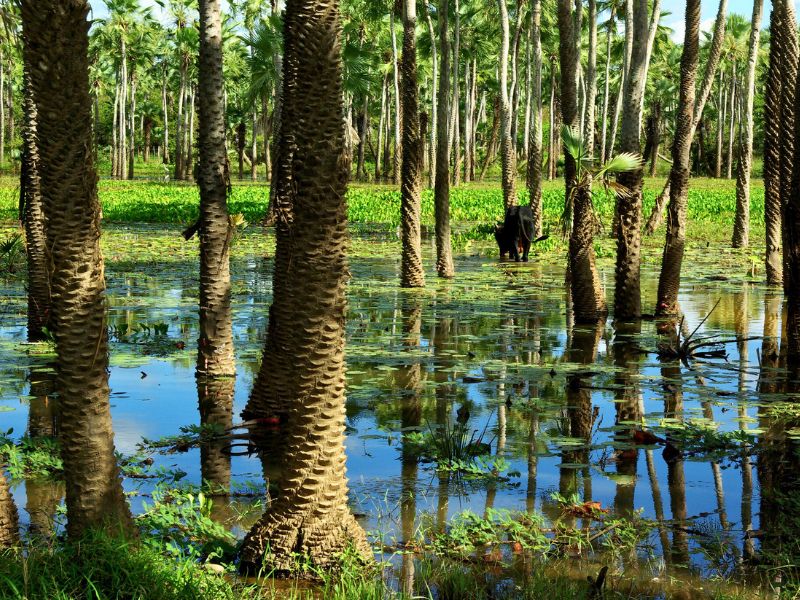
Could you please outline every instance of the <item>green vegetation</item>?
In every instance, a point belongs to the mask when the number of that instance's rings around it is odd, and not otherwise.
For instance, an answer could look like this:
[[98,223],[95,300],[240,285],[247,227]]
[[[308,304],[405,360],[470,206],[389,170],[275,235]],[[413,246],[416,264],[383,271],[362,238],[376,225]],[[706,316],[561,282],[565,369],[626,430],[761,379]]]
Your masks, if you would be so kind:
[[[198,218],[199,194],[197,186],[138,181],[133,182],[101,180],[99,189],[104,221],[188,224]],[[378,185],[355,185],[350,188],[348,195],[349,221],[355,224],[381,224],[394,227],[400,223],[400,192],[393,187]],[[453,189],[451,193],[451,213],[453,223],[462,225],[491,224],[502,219],[502,191],[494,185],[476,183]],[[700,179],[694,181],[689,196],[689,219],[693,222],[730,222],[735,211],[735,181]],[[269,188],[262,185],[234,185],[230,201],[231,214],[241,213],[249,223],[260,223],[264,220]],[[562,180],[544,183],[543,204],[545,221],[553,230],[564,209],[564,186]],[[0,188],[0,220],[17,220],[18,192],[11,181],[4,179]],[[595,195],[594,202],[605,228],[609,229],[614,201],[600,188]],[[753,185],[751,221],[754,227],[763,222],[763,186]],[[664,182],[661,178],[646,181],[643,214],[648,215]],[[434,222],[432,190],[424,190],[422,197],[422,223],[431,227]],[[486,238],[492,232],[487,229]]]

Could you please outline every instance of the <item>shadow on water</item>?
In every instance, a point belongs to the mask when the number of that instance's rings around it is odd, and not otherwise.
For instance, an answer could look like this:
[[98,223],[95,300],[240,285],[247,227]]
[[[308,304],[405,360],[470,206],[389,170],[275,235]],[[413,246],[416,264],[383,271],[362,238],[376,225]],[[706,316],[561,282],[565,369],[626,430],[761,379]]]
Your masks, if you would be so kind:
[[[684,321],[573,327],[569,320],[561,266],[534,261],[526,265],[500,264],[479,252],[458,257],[458,278],[450,283],[432,281],[427,292],[399,291],[396,241],[354,238],[347,329],[347,464],[352,506],[368,531],[379,532],[383,547],[403,552],[393,559],[399,588],[408,593],[424,593],[418,550],[466,511],[487,519],[507,511],[542,516],[542,526],[552,537],[565,530],[576,532],[571,542],[557,545],[565,556],[582,556],[591,562],[581,577],[604,561],[645,581],[676,575],[687,578],[748,577],[789,556],[799,556],[797,519],[785,517],[800,513],[797,441],[800,437],[800,411],[793,404],[800,378],[785,371],[781,350],[781,296],[746,282],[693,281],[681,298]],[[220,434],[183,452],[154,455],[151,470],[185,473],[175,486],[204,486],[213,501],[211,517],[242,535],[280,490],[279,433],[235,428],[259,367],[271,287],[264,260],[251,257],[268,249],[261,233],[245,233],[233,253],[234,334],[238,369],[236,380],[195,381],[193,351],[196,341],[196,265],[178,249],[138,262],[131,256],[147,239],[156,244],[176,234],[172,230],[111,227],[107,235],[112,404],[116,448],[125,456],[136,454],[139,442],[176,434],[182,426],[199,424]],[[0,365],[0,407],[4,431],[26,432],[29,439],[58,438],[58,420],[51,376],[18,346],[24,339],[23,309],[0,329],[0,351],[13,359]],[[11,483],[23,525],[39,535],[51,534],[64,492],[63,482],[31,478]],[[658,355],[659,346],[685,336],[707,316],[696,336],[731,339],[720,356],[684,363]],[[478,450],[460,467],[431,454],[432,437],[462,431]],[[617,529],[585,544],[597,531],[597,515],[632,520],[638,542],[629,546]],[[125,479],[135,513],[154,490],[156,479]],[[4,296],[23,307],[22,282],[3,282]],[[651,296],[656,274],[644,270],[645,288]],[[608,284],[611,267],[600,261]],[[502,557],[510,564],[523,559],[507,554]]]

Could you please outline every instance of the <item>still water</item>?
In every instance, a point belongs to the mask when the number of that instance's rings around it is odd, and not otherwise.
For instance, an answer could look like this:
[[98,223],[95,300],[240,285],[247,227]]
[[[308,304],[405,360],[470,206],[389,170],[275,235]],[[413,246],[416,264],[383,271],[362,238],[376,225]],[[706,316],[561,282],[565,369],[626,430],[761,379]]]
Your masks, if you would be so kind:
[[[732,575],[757,550],[762,533],[762,484],[781,485],[773,470],[761,469],[750,447],[771,428],[764,408],[787,397],[774,391],[777,374],[762,357],[778,342],[782,304],[780,295],[759,285],[739,258],[704,245],[690,250],[681,299],[684,333],[727,340],[723,353],[687,363],[659,359],[657,323],[645,320],[638,331],[615,330],[611,322],[597,329],[573,327],[569,319],[562,256],[535,257],[527,264],[500,263],[489,246],[466,247],[457,254],[457,278],[452,282],[437,281],[431,272],[425,292],[398,289],[399,245],[393,237],[354,233],[349,293],[347,437],[348,472],[353,508],[373,537],[389,549],[411,536],[422,522],[441,525],[466,509],[482,516],[489,508],[539,512],[554,521],[562,516],[557,498],[596,502],[618,514],[653,520],[652,533],[638,554],[656,572],[667,567],[687,567],[704,577]],[[112,413],[117,452],[133,456],[141,442],[177,434],[182,426],[201,423],[194,375],[197,293],[194,245],[177,243],[178,230],[148,226],[109,226],[105,232],[111,349]],[[25,292],[22,280],[1,281],[2,323],[0,330],[0,430],[42,435],[58,429],[46,360],[25,345]],[[270,240],[253,228],[237,240],[233,265],[234,329],[238,370],[233,398],[233,423],[238,423],[259,364],[271,291]],[[487,463],[500,477],[449,477],[437,471],[434,463],[405,460],[404,435],[424,434],[463,419],[489,447]],[[263,507],[247,508],[264,493],[264,467],[258,455],[227,455],[223,448],[214,455],[221,486],[233,485],[234,497],[215,499],[217,516],[240,533]],[[63,486],[49,481],[16,481],[12,492],[26,524],[45,528],[62,500]],[[201,450],[154,455],[150,471],[177,475],[182,483],[201,484]],[[654,248],[650,248],[643,269],[644,306],[653,307],[657,274]],[[153,479],[125,478],[134,511],[141,511],[153,488]],[[664,451],[664,444],[633,445],[631,430],[646,430],[672,442],[679,455]],[[613,263],[609,257],[599,262],[609,296],[613,289]],[[155,324],[167,324],[166,336],[153,330]],[[432,265],[430,243],[425,254]]]

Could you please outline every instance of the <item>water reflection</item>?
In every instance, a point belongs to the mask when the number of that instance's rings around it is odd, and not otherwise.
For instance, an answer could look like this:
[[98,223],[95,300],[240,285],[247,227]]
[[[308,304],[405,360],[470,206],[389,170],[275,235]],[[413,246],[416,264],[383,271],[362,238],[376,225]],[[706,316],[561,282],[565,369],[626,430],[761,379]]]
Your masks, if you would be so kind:
[[[652,542],[668,567],[710,574],[722,563],[709,551],[717,539],[724,541],[726,560],[746,566],[763,550],[785,550],[796,531],[778,517],[786,512],[783,497],[798,488],[793,416],[778,419],[772,407],[790,398],[780,349],[782,297],[744,282],[699,282],[688,288],[680,302],[687,312],[684,322],[644,322],[634,327],[607,327],[571,327],[563,296],[563,269],[546,265],[502,266],[481,256],[459,257],[459,279],[420,295],[397,291],[391,242],[355,239],[348,312],[347,441],[348,476],[357,513],[367,513],[365,529],[383,529],[400,542],[411,542],[425,512],[440,531],[454,514],[467,509],[481,516],[491,507],[544,513],[553,519],[563,518],[553,493],[628,515],[640,513],[658,524]],[[169,347],[113,341],[111,378],[118,445],[130,452],[139,438],[176,434],[177,426],[199,423],[227,430],[247,400],[263,343],[269,287],[258,261],[233,262],[238,381],[197,382],[198,399],[186,392],[194,386],[191,340],[196,339],[194,267],[127,265],[123,268],[147,270],[147,275],[129,276],[119,265],[109,264],[110,323],[117,326],[169,322]],[[506,480],[457,485],[450,473],[413,460],[402,433],[455,424],[467,412],[470,429],[486,430],[492,454],[507,461]],[[156,457],[154,468],[179,466],[193,485],[206,480],[214,495],[214,518],[231,522],[232,486],[266,476],[272,501],[281,493],[279,452],[230,457],[221,441],[180,456]],[[38,437],[58,434],[56,403],[39,375],[23,390],[19,368],[3,365],[0,372],[10,384],[0,391],[3,426]],[[729,357],[684,365],[674,360],[660,360],[653,352],[664,339],[674,344],[681,327],[686,337],[721,297],[720,304],[696,335],[738,339],[725,347]],[[48,532],[64,488],[30,480],[18,494],[22,519],[39,531]],[[721,436],[749,429],[748,443],[735,445],[730,457],[691,447],[678,428],[707,426]],[[652,431],[681,451],[664,451],[664,444],[635,444],[635,431]],[[415,573],[412,554],[399,565],[408,590]],[[388,524],[374,507],[386,504],[397,511]],[[644,271],[644,290],[653,290],[654,274]],[[3,329],[3,340],[15,340],[17,329]],[[143,495],[151,491],[150,482],[140,482]]]

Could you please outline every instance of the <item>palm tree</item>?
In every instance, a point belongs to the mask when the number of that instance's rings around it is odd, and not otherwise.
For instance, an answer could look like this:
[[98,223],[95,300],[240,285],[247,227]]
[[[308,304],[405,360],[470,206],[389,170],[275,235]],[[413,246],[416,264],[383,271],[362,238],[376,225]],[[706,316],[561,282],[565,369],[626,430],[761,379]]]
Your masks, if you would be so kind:
[[527,175],[529,195],[529,203],[533,214],[534,230],[534,239],[540,238],[543,232],[542,221],[542,162],[543,158],[542,135],[542,57],[541,28],[542,4],[541,0],[532,0],[531,11],[531,28],[533,72],[532,85],[528,92],[532,101],[531,116],[531,123],[528,141],[528,158]]
[[794,11],[791,3],[781,0],[773,4],[770,20],[770,39],[769,62],[764,103],[764,170],[766,242],[765,265],[767,285],[785,285],[782,247],[782,212],[791,187],[794,153],[794,77],[797,73],[798,57],[798,47],[793,25]]
[[400,67],[402,75],[402,166],[401,209],[402,239],[401,272],[401,287],[424,287],[424,270],[422,262],[421,235],[421,182],[424,141],[421,137],[418,100],[416,40],[416,0],[403,0],[403,53]]
[[512,138],[512,126],[513,114],[508,85],[508,71],[510,40],[510,30],[508,10],[505,0],[498,0],[500,14],[502,37],[499,70],[501,138],[502,184],[505,209],[517,204],[516,191],[516,156],[514,140]]
[[12,547],[19,543],[19,522],[17,509],[7,481],[3,472],[4,465],[0,463],[0,550]]
[[438,19],[440,46],[440,54],[437,118],[437,139],[436,150],[437,154],[435,163],[436,173],[434,184],[435,228],[437,255],[436,269],[440,278],[453,278],[454,268],[451,245],[450,224],[450,171],[449,130],[450,70],[449,17],[449,0],[440,0],[438,8]]
[[291,571],[300,555],[322,570],[334,566],[344,549],[352,548],[366,559],[372,555],[363,530],[348,509],[343,439],[345,412],[344,354],[348,239],[345,196],[351,161],[345,147],[339,17],[336,0],[289,0],[285,8],[283,103],[278,169],[276,253],[273,281],[274,295],[262,365],[245,413],[257,416],[281,415],[285,478],[281,493],[247,535],[239,552],[243,570]]
[[747,68],[744,85],[745,93],[743,124],[743,137],[741,144],[737,173],[737,202],[732,241],[732,246],[736,248],[747,247],[749,243],[750,193],[750,183],[754,133],[753,129],[753,117],[755,90],[756,70],[760,40],[760,31],[762,16],[763,0],[754,0],[750,31]]
[[224,108],[222,31],[219,0],[200,0],[200,44],[198,93],[199,97],[199,149],[198,182],[200,190],[200,216],[199,220],[200,254],[200,279],[198,359],[197,368],[198,375],[215,377],[235,375],[232,329],[230,268],[229,251],[233,225],[228,217],[227,194],[230,187],[229,165],[227,156]]
[[[615,318],[622,320],[638,319],[641,315],[640,264],[643,168],[620,174],[619,182],[627,190],[617,199],[617,212],[619,219],[617,230],[617,250],[615,292]],[[640,135],[642,119],[642,100],[646,85],[648,25],[648,0],[637,0],[633,5],[632,19],[626,21],[626,28],[630,22],[633,28],[632,36],[633,40],[628,70],[623,91],[623,103],[620,148],[624,152],[638,155],[641,151]]]
[[109,401],[105,282],[100,246],[100,208],[97,196],[97,177],[94,164],[92,122],[88,66],[88,1],[25,0],[21,3],[24,39],[28,47],[31,85],[38,110],[38,134],[42,189],[50,251],[52,318],[54,323],[57,364],[57,386],[61,414],[62,454],[66,476],[67,533],[77,537],[88,528],[104,526],[115,530],[132,528],[130,512],[124,496],[115,456]]
[[680,282],[680,272],[685,242],[685,227],[690,169],[690,153],[694,127],[696,91],[695,83],[697,75],[699,54],[700,0],[687,0],[685,35],[681,66],[681,79],[678,110],[672,153],[673,164],[670,175],[670,190],[669,215],[666,241],[663,254],[661,276],[659,281],[657,314],[673,314],[677,312],[677,298]]
[[[694,0],[687,0],[686,27],[686,39],[681,60],[681,86],[672,154],[673,162],[670,173],[668,217],[667,230],[658,287],[656,315],[676,314],[678,310],[678,297],[686,232],[686,217],[690,171],[690,154],[692,141],[714,82],[721,55],[725,31],[727,0],[720,0],[702,83],[698,92],[695,88],[699,61],[699,34],[696,42],[688,37],[700,25],[689,18],[694,18]],[[686,87],[692,84],[691,93]],[[687,110],[691,110],[691,119],[688,115]]]
[[635,191],[608,180],[608,176],[642,171],[642,157],[633,153],[620,153],[598,169],[593,169],[593,160],[586,143],[577,126],[569,127],[565,125],[562,131],[562,136],[565,152],[575,163],[575,176],[569,191],[571,196],[566,199],[564,222],[570,221],[569,206],[573,207],[572,221],[573,225],[570,237],[570,268],[573,309],[576,323],[594,323],[605,318],[606,306],[596,267],[593,238],[596,225],[592,202],[592,181],[596,178],[606,190],[613,190],[621,201],[629,202]]
[[24,224],[28,273],[28,341],[40,341],[45,338],[44,330],[50,326],[50,291],[49,272],[47,264],[47,243],[39,173],[39,159],[36,132],[37,110],[32,95],[29,72],[28,51],[24,49],[23,70],[23,116],[20,185],[21,220]]
[[[586,159],[580,134],[574,136],[574,131],[578,124],[577,93],[577,74],[579,62],[578,40],[580,33],[575,27],[571,0],[558,0],[559,51],[561,66],[561,108],[564,130],[581,142],[570,150],[565,143],[565,207],[572,206],[571,217],[572,224],[569,243],[569,268],[575,321],[581,323],[593,323],[605,318],[607,309],[595,262],[594,241],[595,218],[591,200],[591,187],[580,185],[591,172],[582,168],[578,161]],[[570,219],[564,219],[566,227]]]

